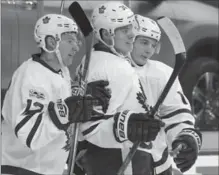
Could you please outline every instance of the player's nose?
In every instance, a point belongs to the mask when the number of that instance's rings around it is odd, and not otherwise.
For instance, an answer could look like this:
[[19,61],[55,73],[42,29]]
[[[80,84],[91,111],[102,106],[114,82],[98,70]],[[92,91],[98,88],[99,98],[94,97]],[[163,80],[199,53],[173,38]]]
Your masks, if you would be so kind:
[[145,46],[145,53],[152,53],[152,51],[154,48],[152,44],[147,44],[149,45]]
[[135,37],[135,33],[133,29],[134,28],[130,28],[128,31],[127,35],[129,40],[133,40],[133,42]]
[[147,46],[145,46],[144,51],[145,54],[147,55],[151,54],[152,50]]
[[72,50],[75,52],[78,52],[80,48],[80,43],[79,42],[74,42],[76,43],[72,46]]

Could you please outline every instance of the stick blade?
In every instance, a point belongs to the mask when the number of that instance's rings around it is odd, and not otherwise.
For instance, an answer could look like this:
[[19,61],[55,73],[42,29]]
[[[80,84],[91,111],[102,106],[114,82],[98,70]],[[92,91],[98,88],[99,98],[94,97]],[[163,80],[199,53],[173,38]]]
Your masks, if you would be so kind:
[[180,34],[178,30],[171,20],[167,17],[163,16],[157,19],[157,22],[164,31],[168,37],[169,38],[174,50],[175,54],[183,53],[187,51],[186,50],[182,39]]
[[93,29],[91,25],[89,20],[86,15],[79,3],[76,1],[74,2],[70,5],[68,10],[72,17],[75,21],[81,30],[83,34],[85,37],[89,35],[92,31],[93,33]]

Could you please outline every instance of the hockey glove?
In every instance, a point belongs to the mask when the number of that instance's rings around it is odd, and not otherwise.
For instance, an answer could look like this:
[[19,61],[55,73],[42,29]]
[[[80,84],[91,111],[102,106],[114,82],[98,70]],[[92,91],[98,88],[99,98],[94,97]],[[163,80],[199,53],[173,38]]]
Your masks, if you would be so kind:
[[202,136],[200,132],[198,130],[190,128],[188,128],[182,130],[173,142],[172,144],[172,148],[173,150],[179,146],[181,144],[183,145],[182,149],[179,152],[174,158],[174,162],[175,162],[177,167],[179,168],[182,173],[190,169],[194,164],[198,156],[198,154],[202,144]]
[[90,96],[89,95],[84,97],[78,96],[73,96],[69,97],[63,101],[64,100],[59,99],[56,103],[52,102],[49,103],[48,109],[49,115],[54,124],[56,125],[58,129],[65,130],[66,130],[68,126],[72,123],[83,122],[89,121],[90,120],[93,109],[93,103],[94,99]]
[[[106,87],[110,84],[108,83],[110,82],[101,80],[99,81],[91,82],[87,84],[87,89],[86,94],[88,94],[95,98],[94,106],[99,106],[101,107],[103,112],[106,113],[107,109],[108,109],[109,101],[111,97],[110,90]],[[73,82],[72,87],[72,91],[73,95],[77,96],[78,95],[82,95],[84,91],[84,89],[79,86],[78,82]]]
[[96,104],[93,105],[97,106],[101,106],[104,113],[106,113],[107,110],[109,105],[109,101],[111,97],[110,89],[106,88],[109,84],[109,82],[108,81],[104,81],[100,80],[101,81],[97,81],[88,83],[87,88],[87,90],[86,94],[90,94],[95,100],[96,98]]
[[114,133],[115,137],[118,142],[123,142],[127,140],[129,140],[132,142],[140,141],[141,142],[149,142],[155,140],[155,139],[161,128],[164,124],[161,120],[155,119],[151,117],[144,113],[134,113],[131,111],[126,110],[120,113],[117,113],[114,117]]

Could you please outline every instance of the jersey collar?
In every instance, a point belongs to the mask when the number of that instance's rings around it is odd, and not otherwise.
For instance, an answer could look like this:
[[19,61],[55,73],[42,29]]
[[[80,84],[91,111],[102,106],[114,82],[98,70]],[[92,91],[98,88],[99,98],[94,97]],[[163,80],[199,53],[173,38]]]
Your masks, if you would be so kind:
[[61,69],[59,70],[58,71],[49,66],[46,62],[41,59],[40,58],[40,54],[33,54],[32,57],[33,61],[35,61],[39,63],[53,72],[59,74],[62,72]]

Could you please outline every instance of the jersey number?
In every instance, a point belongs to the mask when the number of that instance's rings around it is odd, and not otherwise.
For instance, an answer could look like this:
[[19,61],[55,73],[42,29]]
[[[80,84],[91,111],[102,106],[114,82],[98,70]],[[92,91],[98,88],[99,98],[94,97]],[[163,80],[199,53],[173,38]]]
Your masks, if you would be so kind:
[[[36,114],[36,113],[40,113],[40,114],[39,114],[38,118],[39,117],[41,116],[42,118],[42,112],[41,114],[40,112],[42,111],[44,106],[41,103],[37,102],[32,103],[32,102],[32,100],[30,99],[27,100],[27,105],[24,111],[25,112],[22,112],[21,116],[26,116],[16,125],[15,129],[15,133],[17,137],[18,132],[32,117],[32,116]],[[35,107],[36,107],[40,108],[35,110],[30,110],[30,109],[32,105],[33,103],[34,108]]]

